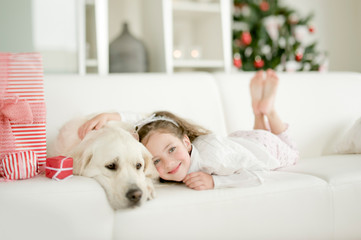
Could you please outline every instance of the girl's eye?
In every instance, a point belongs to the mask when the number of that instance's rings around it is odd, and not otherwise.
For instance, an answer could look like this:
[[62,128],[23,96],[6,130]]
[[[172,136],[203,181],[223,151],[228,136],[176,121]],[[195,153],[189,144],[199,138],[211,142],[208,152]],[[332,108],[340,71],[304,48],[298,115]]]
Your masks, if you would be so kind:
[[154,159],[154,163],[155,165],[159,163],[160,161],[160,159],[156,159],[155,161]]
[[175,151],[176,147],[171,147],[169,151],[171,153]]

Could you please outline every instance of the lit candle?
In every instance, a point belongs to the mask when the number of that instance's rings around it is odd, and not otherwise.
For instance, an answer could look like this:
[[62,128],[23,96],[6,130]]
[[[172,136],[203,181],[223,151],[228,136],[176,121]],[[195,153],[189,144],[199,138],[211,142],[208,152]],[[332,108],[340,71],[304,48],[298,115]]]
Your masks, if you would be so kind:
[[192,46],[190,49],[190,57],[193,59],[200,59],[201,57],[201,48],[197,46]]
[[175,46],[173,50],[173,58],[176,59],[182,59],[186,56],[183,55],[185,55],[184,46]]
[[182,58],[183,55],[181,50],[177,49],[176,48],[173,52],[173,56],[175,59],[179,59]]

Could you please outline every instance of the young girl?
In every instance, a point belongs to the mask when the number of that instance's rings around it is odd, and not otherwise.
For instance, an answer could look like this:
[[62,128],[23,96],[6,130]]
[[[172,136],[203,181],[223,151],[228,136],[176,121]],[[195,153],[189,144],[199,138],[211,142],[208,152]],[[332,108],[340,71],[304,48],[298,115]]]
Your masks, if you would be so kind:
[[[153,156],[153,161],[162,179],[173,181],[184,182],[189,188],[201,190],[225,187],[253,186],[262,183],[262,174],[270,170],[275,170],[282,167],[295,164],[299,156],[297,151],[287,134],[288,126],[281,121],[274,108],[274,104],[279,80],[274,71],[267,70],[265,79],[263,71],[259,71],[251,80],[250,85],[253,112],[255,117],[254,130],[248,131],[238,131],[231,134],[227,137],[223,137],[213,134],[208,130],[187,121],[168,112],[156,112],[151,116],[135,123],[135,129],[139,136],[139,140],[150,152]],[[82,139],[88,131],[101,128],[108,120],[125,120],[126,116],[115,113],[102,113],[87,122],[79,128],[79,135]]]

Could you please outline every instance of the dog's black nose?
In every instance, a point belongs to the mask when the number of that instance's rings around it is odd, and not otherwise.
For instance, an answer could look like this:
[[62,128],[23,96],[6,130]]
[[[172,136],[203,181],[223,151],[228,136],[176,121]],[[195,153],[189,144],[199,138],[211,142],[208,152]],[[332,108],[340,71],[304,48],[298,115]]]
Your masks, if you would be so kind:
[[127,192],[126,196],[129,200],[130,202],[135,203],[136,203],[141,199],[142,195],[142,191],[139,189],[132,189]]

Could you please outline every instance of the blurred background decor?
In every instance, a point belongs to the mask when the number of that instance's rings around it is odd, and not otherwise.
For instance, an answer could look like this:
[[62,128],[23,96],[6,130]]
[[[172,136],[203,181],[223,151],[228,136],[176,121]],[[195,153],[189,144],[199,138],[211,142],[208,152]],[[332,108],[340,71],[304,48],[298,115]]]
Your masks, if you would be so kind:
[[280,4],[278,0],[234,0],[233,20],[233,63],[236,68],[247,71],[252,71],[271,68],[280,71],[326,71],[328,67],[327,52],[321,52],[317,50],[317,42],[314,36],[315,28],[312,22],[313,14],[303,17],[295,10]]
[[[351,71],[361,72],[361,64],[359,60],[361,53],[361,0],[304,0],[300,1],[290,0],[269,0],[237,1],[234,5],[234,0],[63,0],[0,0],[0,31],[2,35],[0,43],[0,52],[39,52],[43,55],[44,73],[49,74],[97,74],[104,75],[109,74],[109,44],[120,35],[120,25],[124,22],[129,23],[131,34],[137,39],[141,40],[147,49],[149,72],[165,72],[170,73],[184,71],[231,72],[259,67],[267,68],[272,45],[268,44],[271,38],[278,38],[278,46],[286,45],[288,38],[281,37],[281,29],[275,28],[280,22],[285,29],[290,28],[297,32],[297,38],[291,34],[288,51],[285,58],[276,60],[284,63],[276,65],[276,70],[308,70]],[[248,22],[240,20],[248,15],[255,17],[256,24],[264,25],[262,31],[266,39],[257,38],[252,32],[241,34]],[[233,30],[238,31],[238,44],[243,41],[251,46],[247,51],[234,52]],[[246,59],[241,54],[249,54],[257,48],[261,51],[261,55]],[[304,44],[301,49],[293,49],[292,38]],[[317,62],[309,62],[307,51],[316,55]],[[318,43],[310,49],[304,48],[314,42]],[[263,44],[263,48],[258,46],[252,47],[256,42]],[[308,19],[309,13],[314,13],[313,17]],[[192,49],[196,54],[191,56]],[[277,11],[278,15],[270,14]]]
[[144,44],[139,40],[132,35],[129,30],[128,23],[125,22],[123,25],[123,29],[120,35],[110,43],[109,50],[109,73],[135,72],[147,72],[148,69],[147,54]]

